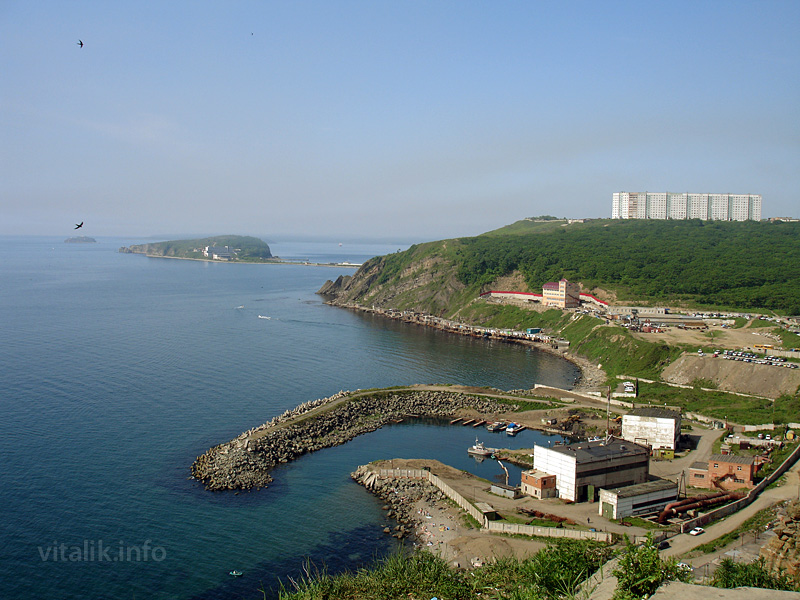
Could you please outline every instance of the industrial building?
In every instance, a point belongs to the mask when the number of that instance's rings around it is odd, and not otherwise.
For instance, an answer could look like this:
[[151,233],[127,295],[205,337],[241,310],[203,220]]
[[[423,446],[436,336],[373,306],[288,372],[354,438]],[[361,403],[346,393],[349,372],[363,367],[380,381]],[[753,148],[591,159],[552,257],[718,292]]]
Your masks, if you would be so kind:
[[681,421],[681,416],[680,412],[658,407],[643,407],[635,409],[622,417],[622,436],[625,440],[649,447],[654,455],[674,454],[680,437]]
[[671,502],[675,501],[678,496],[678,487],[677,483],[662,479],[657,479],[640,484],[610,489],[601,489],[599,495],[599,507],[598,514],[608,519],[619,519],[630,516],[660,512]]
[[612,194],[612,219],[693,219],[734,221],[761,220],[762,196],[755,194],[732,194],[645,192],[617,192]]
[[555,476],[558,497],[565,500],[576,501],[596,500],[600,488],[613,488],[642,483],[648,480],[649,462],[649,450],[645,447],[620,439],[610,437],[605,440],[593,442],[584,442],[548,448],[539,445],[534,446],[534,469]]

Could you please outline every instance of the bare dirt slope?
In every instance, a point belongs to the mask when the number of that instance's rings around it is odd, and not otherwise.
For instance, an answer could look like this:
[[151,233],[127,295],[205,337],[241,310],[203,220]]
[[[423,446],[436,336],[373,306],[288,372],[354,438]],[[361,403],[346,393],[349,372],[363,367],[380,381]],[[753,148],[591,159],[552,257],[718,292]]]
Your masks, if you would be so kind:
[[750,394],[770,398],[776,398],[783,394],[794,394],[800,385],[800,369],[790,369],[781,367],[732,361],[707,355],[703,357],[686,353],[662,372],[663,379],[671,383],[690,385],[696,380],[706,380],[714,382],[720,390]]
[[674,327],[670,327],[663,333],[656,334],[648,333],[633,333],[634,337],[652,342],[657,341],[663,341],[669,345],[684,344],[696,345],[705,347],[713,345],[720,349],[735,349],[740,350],[745,348],[752,347],[756,344],[776,344],[774,340],[766,335],[766,331],[762,329],[731,329],[718,326],[712,326],[707,330],[681,329]]

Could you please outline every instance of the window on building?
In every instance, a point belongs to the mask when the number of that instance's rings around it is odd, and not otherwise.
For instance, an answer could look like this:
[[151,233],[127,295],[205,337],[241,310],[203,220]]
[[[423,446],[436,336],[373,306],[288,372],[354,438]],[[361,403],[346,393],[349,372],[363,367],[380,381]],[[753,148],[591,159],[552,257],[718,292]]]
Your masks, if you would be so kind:
[[718,463],[714,463],[714,468],[718,468],[719,466],[719,464]]
[[695,474],[695,478],[700,479],[704,479],[704,474]]
[[737,471],[741,471],[742,469],[742,467],[741,466],[737,466]]

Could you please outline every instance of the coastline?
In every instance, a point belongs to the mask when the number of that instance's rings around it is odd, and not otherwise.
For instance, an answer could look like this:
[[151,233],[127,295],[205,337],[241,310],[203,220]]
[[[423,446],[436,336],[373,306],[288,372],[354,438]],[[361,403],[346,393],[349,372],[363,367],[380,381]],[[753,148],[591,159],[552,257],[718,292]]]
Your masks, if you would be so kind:
[[379,315],[388,318],[452,333],[473,337],[479,337],[528,346],[560,357],[571,362],[581,370],[581,374],[571,391],[579,392],[598,391],[604,388],[607,377],[604,371],[595,363],[584,357],[576,355],[558,345],[551,342],[533,340],[521,337],[523,332],[503,333],[491,335],[476,335],[475,331],[483,329],[476,326],[465,326],[453,321],[449,321],[421,313],[415,313],[411,315],[392,309],[371,308],[353,303],[339,303],[333,300],[326,300],[326,304],[333,306]]

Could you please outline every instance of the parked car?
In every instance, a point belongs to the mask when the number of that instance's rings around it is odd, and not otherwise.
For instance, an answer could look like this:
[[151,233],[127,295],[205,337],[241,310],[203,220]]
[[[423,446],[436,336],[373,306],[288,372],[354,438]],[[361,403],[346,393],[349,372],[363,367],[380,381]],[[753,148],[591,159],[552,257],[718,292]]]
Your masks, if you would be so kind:
[[690,565],[686,563],[680,562],[682,563],[678,563],[678,567],[687,571],[693,571],[693,567]]
[[659,550],[663,550],[668,548],[670,547],[670,543],[668,541],[664,540],[658,544],[658,548]]
[[702,534],[705,530],[701,527],[696,527],[689,532],[690,535],[695,536]]

